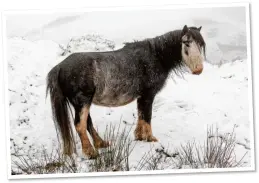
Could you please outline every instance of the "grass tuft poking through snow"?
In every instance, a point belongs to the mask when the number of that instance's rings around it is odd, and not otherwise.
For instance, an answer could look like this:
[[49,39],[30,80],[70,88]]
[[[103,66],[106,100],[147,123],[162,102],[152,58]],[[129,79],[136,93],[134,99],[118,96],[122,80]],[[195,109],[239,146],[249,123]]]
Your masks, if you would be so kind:
[[106,141],[110,142],[110,146],[102,150],[101,151],[98,157],[94,160],[90,162],[90,171],[95,172],[119,171],[128,171],[130,170],[130,166],[129,157],[134,148],[136,144],[136,141],[133,141],[130,137],[131,129],[133,128],[127,129],[125,126],[121,132],[120,131],[120,123],[118,127],[117,127],[113,125],[109,125],[106,129],[104,136],[105,141]]
[[75,163],[75,159],[67,157],[61,153],[60,149],[53,149],[51,153],[48,153],[48,151],[43,145],[42,148],[36,152],[30,151],[21,155],[18,151],[12,154],[13,158],[12,159],[12,175],[23,174],[44,174],[63,173],[75,173],[78,171]]
[[181,168],[229,168],[240,167],[246,162],[243,162],[243,158],[247,155],[247,151],[240,160],[236,159],[235,151],[236,143],[237,145],[235,130],[234,126],[232,133],[227,133],[220,135],[217,127],[215,131],[215,129],[212,127],[207,130],[207,137],[203,145],[197,144],[195,140],[191,142],[187,142],[186,144],[181,146],[178,150],[178,167]]

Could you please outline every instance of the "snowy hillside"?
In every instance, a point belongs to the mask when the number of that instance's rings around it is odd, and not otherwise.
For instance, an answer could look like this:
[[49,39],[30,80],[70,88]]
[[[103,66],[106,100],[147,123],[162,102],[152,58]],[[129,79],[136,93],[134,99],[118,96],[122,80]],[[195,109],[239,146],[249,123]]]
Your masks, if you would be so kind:
[[[217,126],[221,134],[232,132],[235,125],[235,130],[237,142],[235,150],[238,160],[247,152],[243,166],[251,166],[251,134],[252,122],[248,116],[252,110],[249,106],[249,77],[246,50],[246,38],[245,23],[226,19],[220,22],[218,17],[203,19],[204,13],[190,19],[186,16],[182,18],[188,23],[203,26],[202,31],[207,44],[207,59],[203,73],[198,76],[186,73],[183,78],[174,76],[168,80],[166,86],[157,96],[154,103],[152,122],[153,133],[159,139],[158,143],[137,142],[135,148],[130,156],[130,163],[132,167],[136,166],[143,155],[150,150],[151,144],[158,148],[162,146],[174,149],[185,143],[194,139],[202,144],[206,138],[207,128],[212,125]],[[46,100],[46,77],[49,70],[72,52],[81,51],[109,51],[121,47],[123,42],[154,36],[165,33],[172,25],[163,24],[162,28],[154,30],[147,28],[160,19],[146,23],[145,31],[138,29],[141,23],[127,31],[124,26],[116,32],[121,31],[126,34],[115,34],[112,26],[107,29],[107,35],[98,28],[94,31],[79,29],[89,15],[84,14],[73,18],[65,23],[57,20],[26,32],[23,36],[14,33],[7,39],[8,79],[11,147],[11,153],[22,153],[26,154],[30,151],[36,151],[44,145],[50,153],[57,145],[57,137],[51,114],[49,96]],[[115,108],[107,108],[92,105],[91,112],[94,124],[102,137],[107,126],[111,124],[118,125],[123,121],[122,125],[128,129],[135,128],[137,120],[136,101],[126,106]],[[80,150],[81,146],[77,136],[78,163],[84,166],[84,161]],[[61,31],[72,26],[74,31]],[[175,22],[175,27],[180,27],[183,23]],[[129,136],[134,139],[132,131]],[[100,35],[92,34],[97,31]]]
[[130,42],[134,40],[139,40],[154,37],[176,29],[181,29],[186,24],[189,26],[202,26],[202,32],[207,44],[207,61],[214,64],[218,64],[231,61],[237,59],[246,59],[246,28],[245,7],[226,7],[224,8],[196,8],[184,10],[180,9],[170,10],[171,9],[161,10],[145,10],[94,12],[84,12],[60,14],[60,13],[37,15],[37,22],[33,16],[23,15],[14,15],[7,18],[7,37],[13,37],[20,36],[32,41],[43,40],[52,40],[62,45],[68,43],[71,38],[78,37],[88,34],[96,34],[104,36],[107,39],[114,41],[116,44],[116,48],[122,47],[124,42]]

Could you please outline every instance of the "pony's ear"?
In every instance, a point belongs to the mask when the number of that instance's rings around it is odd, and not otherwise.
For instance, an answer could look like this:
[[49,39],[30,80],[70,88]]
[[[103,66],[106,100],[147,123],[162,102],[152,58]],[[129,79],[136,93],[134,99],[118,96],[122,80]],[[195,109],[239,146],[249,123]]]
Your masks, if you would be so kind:
[[202,27],[201,25],[198,29],[200,31]]
[[182,35],[184,35],[188,32],[188,28],[187,25],[185,25],[182,30]]

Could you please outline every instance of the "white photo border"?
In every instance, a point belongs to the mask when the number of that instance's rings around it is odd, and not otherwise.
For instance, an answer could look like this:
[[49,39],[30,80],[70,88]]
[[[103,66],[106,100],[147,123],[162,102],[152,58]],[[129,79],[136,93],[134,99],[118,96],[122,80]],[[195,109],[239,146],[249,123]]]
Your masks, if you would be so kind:
[[[204,4],[187,5],[189,4],[179,5],[175,5],[169,4],[156,6],[152,5],[144,6],[130,6],[126,7],[122,6],[107,7],[95,7],[67,9],[60,9],[38,10],[10,10],[2,12],[3,42],[3,56],[4,60],[3,64],[4,68],[4,90],[5,120],[6,134],[7,140],[6,147],[8,163],[7,167],[8,175],[8,179],[25,179],[48,178],[54,178],[77,177],[85,177],[108,176],[138,175],[165,174],[199,173],[226,172],[246,172],[255,171],[255,145],[254,138],[254,106],[253,101],[254,97],[253,90],[253,81],[252,64],[251,41],[250,10],[250,3],[226,3],[212,4],[202,3]],[[7,41],[6,26],[6,16],[19,13],[23,14],[66,13],[84,12],[99,11],[121,11],[144,10],[167,10],[180,9],[203,8],[213,8],[216,7],[246,7],[246,30],[247,50],[248,76],[248,80],[249,116],[249,120],[251,124],[250,130],[251,148],[251,167],[231,168],[196,169],[159,170],[145,171],[136,171],[114,172],[102,172],[80,173],[47,174],[25,175],[11,175],[11,170],[10,135],[9,105],[8,82],[8,74],[7,49],[6,45]]]

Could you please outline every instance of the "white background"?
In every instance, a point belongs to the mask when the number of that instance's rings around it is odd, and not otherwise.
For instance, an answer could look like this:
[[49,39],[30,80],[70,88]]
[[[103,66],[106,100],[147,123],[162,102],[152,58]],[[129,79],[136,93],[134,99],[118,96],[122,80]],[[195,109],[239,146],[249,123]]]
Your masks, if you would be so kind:
[[[74,1],[54,0],[35,1],[31,0],[0,0],[0,4],[1,10],[15,10],[38,9],[74,8],[94,7],[99,6],[103,7],[106,6],[125,6],[129,5],[133,6],[144,5],[153,5],[160,4],[158,5],[175,4],[186,4],[209,3],[231,3],[231,0],[219,1],[212,0],[208,1],[194,0],[169,1],[164,0],[156,1],[151,0],[147,1],[134,0],[126,1],[117,1],[113,0],[105,1],[106,0],[101,1],[73,0]],[[126,176],[114,177],[105,177],[99,178],[95,177],[91,178],[78,178],[48,179],[48,182],[81,182],[88,181],[103,182],[125,181],[129,182],[136,181],[163,181],[200,182],[245,182],[243,181],[256,182],[250,180],[258,178],[258,174],[254,172],[247,173],[227,173],[193,174],[171,175]],[[7,173],[6,144],[5,132],[4,107],[3,87],[2,86],[0,92],[0,109],[1,125],[0,127],[1,131],[0,135],[1,143],[1,151],[0,160],[1,164],[0,168],[1,176],[0,175],[1,182],[7,182]],[[252,51],[252,62],[253,68],[258,68],[257,63],[258,54],[255,49],[258,47],[258,42],[252,40],[258,40],[258,21],[256,25],[255,17],[258,17],[258,11],[256,11],[259,7],[258,1],[254,0],[252,1],[241,1],[244,2],[251,2],[251,9]],[[0,84],[3,86],[3,74],[2,44],[0,44],[0,53],[1,57],[0,70]],[[258,77],[258,72],[253,72],[254,86],[254,93],[258,93],[258,88],[256,84]],[[36,180],[25,180],[21,182],[31,182],[46,181],[46,179]],[[256,108],[258,101],[256,101],[256,96],[254,96],[255,106],[254,111],[255,115],[257,112]],[[256,130],[256,115],[255,117],[255,132]],[[0,30],[0,34],[2,37],[2,30]],[[19,181],[11,181],[15,183]]]

